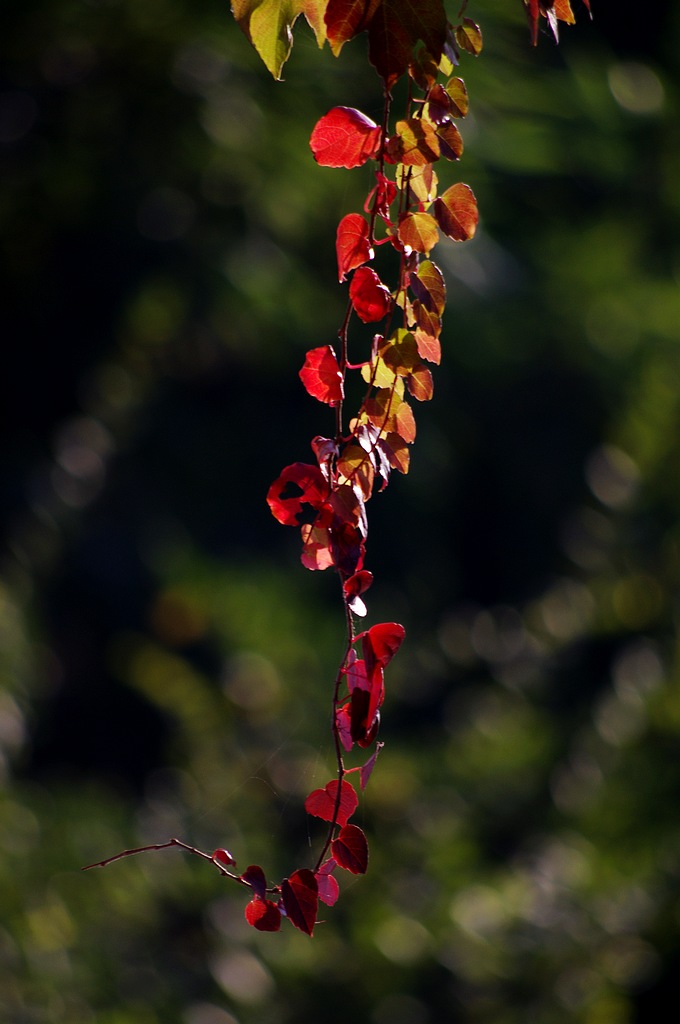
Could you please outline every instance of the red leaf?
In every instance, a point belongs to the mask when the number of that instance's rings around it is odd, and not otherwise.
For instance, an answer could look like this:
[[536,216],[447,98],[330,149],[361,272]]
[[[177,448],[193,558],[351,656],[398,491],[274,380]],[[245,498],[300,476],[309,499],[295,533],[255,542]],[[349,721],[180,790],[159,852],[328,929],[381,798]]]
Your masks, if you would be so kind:
[[364,790],[367,785],[376,763],[378,756],[384,745],[381,741],[376,746],[375,752],[361,768],[360,771],[360,781],[361,789]]
[[312,132],[310,145],[315,159],[320,166],[352,168],[362,166],[367,160],[377,156],[380,146],[381,131],[377,124],[356,109],[340,106],[332,109],[318,121]]
[[378,707],[384,698],[384,686],[382,682],[382,669],[378,675],[370,692],[358,688],[353,691],[350,703],[351,729],[351,737],[363,748],[368,747],[374,740],[380,724],[380,718]]
[[351,715],[350,704],[348,702],[336,711],[336,724],[343,748],[348,752],[352,750],[354,742],[351,735]]
[[413,58],[414,47],[420,39],[436,63],[440,60],[446,38],[447,17],[442,0],[420,0],[416,3],[411,0],[383,0],[368,24],[369,44],[369,59],[389,88],[406,71]]
[[[333,821],[337,799],[338,789],[338,780],[332,780],[324,788],[313,791],[307,798],[304,805],[307,813],[329,822]],[[341,826],[345,825],[358,806],[358,799],[355,791],[351,784],[343,780],[341,787],[341,795],[335,823]]]
[[337,405],[343,399],[344,395],[342,374],[333,349],[329,344],[310,350],[306,354],[305,363],[299,373],[300,378],[309,394],[332,407]]
[[527,15],[529,20],[531,35],[531,39],[533,46],[537,45],[539,14],[539,4],[538,0],[523,0],[527,9]]
[[215,850],[212,856],[212,860],[219,866],[223,868],[227,868],[236,864],[235,860],[228,850],[222,848]]
[[462,241],[469,240],[474,236],[478,221],[478,210],[475,197],[471,189],[465,184],[459,183],[452,186],[440,197],[435,201],[434,210],[436,219],[443,232],[449,237],[456,241]]
[[372,189],[367,198],[364,208],[367,213],[371,213],[373,203],[376,211],[376,212],[385,222],[389,224],[391,220],[389,210],[398,193],[397,185],[378,171],[376,174],[377,182],[376,186]]
[[369,242],[369,226],[364,217],[359,214],[353,213],[345,216],[338,225],[336,240],[336,249],[340,282],[344,281],[350,271],[373,259],[374,251]]
[[368,859],[368,845],[364,832],[357,826],[349,824],[344,827],[331,845],[332,853],[339,866],[354,874],[363,874],[367,871]]
[[280,928],[281,922],[281,913],[277,905],[272,901],[255,897],[252,901],[247,904],[245,908],[245,916],[248,923],[259,931],[277,932]]
[[347,579],[343,585],[344,594],[348,596],[353,596],[361,594],[367,591],[373,583],[373,577],[372,573],[366,570],[362,570]]
[[287,916],[295,927],[311,936],[316,922],[318,903],[318,883],[312,871],[308,869],[299,869],[281,882],[282,901]]
[[349,293],[355,312],[364,323],[375,322],[384,318],[390,310],[392,303],[392,299],[388,289],[383,285],[375,271],[366,267],[360,267],[355,271],[350,284]]
[[367,614],[367,608],[365,603],[359,595],[363,593],[370,587],[373,581],[373,575],[365,569],[351,576],[343,585],[343,588],[347,601],[349,607],[355,615],[362,617]]
[[381,0],[329,0],[325,15],[325,20],[327,36],[333,52],[337,56],[345,42],[349,41],[359,33],[364,30],[381,2]]
[[251,887],[256,896],[265,901],[266,896],[266,879],[262,868],[258,865],[250,865],[240,876],[242,880]]
[[267,502],[274,517],[284,525],[300,525],[299,517],[303,511],[303,505],[308,504],[317,510],[323,505],[328,494],[329,486],[318,466],[301,463],[295,463],[284,468],[281,474],[271,486],[267,495]]
[[384,668],[396,653],[404,640],[405,634],[404,627],[397,623],[382,623],[374,626],[356,638],[362,640],[363,650],[369,676],[371,675],[375,665]]
[[339,886],[337,880],[333,877],[332,873],[337,865],[334,858],[330,858],[322,864],[316,873],[319,899],[329,906],[333,906],[339,897]]

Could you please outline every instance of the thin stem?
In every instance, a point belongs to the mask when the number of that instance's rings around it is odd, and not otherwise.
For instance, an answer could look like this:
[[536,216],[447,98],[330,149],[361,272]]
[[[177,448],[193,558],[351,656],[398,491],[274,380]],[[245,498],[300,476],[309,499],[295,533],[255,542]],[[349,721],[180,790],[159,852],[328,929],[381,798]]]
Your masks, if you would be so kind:
[[332,718],[331,725],[336,757],[338,786],[335,801],[332,819],[329,823],[325,841],[313,869],[314,873],[318,871],[325,858],[332,841],[337,824],[341,803],[343,778],[346,773],[342,751],[342,747],[337,719],[337,709],[339,702],[339,693],[348,659],[355,640],[354,623],[348,600],[343,591],[343,602],[345,611],[347,630],[347,644],[336,676],[332,701]]
[[129,849],[107,858],[101,861],[90,864],[82,868],[83,872],[97,867],[104,867],[118,860],[145,852],[160,850],[172,847],[177,847],[209,861],[214,864],[222,874],[245,885],[250,885],[235,874],[225,868],[210,854],[200,850],[176,838],[173,838],[164,843],[152,844],[137,848]]

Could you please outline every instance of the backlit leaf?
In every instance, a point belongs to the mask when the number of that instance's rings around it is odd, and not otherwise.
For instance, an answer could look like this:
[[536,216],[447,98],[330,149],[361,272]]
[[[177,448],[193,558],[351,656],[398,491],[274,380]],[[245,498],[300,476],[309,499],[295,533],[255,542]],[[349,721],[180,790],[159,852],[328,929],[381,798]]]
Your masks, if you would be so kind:
[[377,156],[380,147],[381,131],[377,124],[354,108],[340,106],[332,109],[317,122],[310,137],[310,146],[315,159],[321,166],[353,168],[361,166],[369,159]]
[[373,574],[366,570],[362,570],[346,580],[343,586],[344,593],[348,596],[358,595],[367,591],[371,586],[373,582]]
[[212,856],[213,861],[219,866],[226,869],[231,866],[235,865],[236,861],[228,850],[222,848],[215,850]]
[[428,401],[432,399],[433,395],[433,380],[431,372],[424,365],[420,364],[410,375],[407,380],[407,386],[411,395],[419,401]]
[[[308,935],[312,935],[316,921],[318,904],[318,886],[317,881],[312,871],[308,869],[298,869],[289,878],[283,879],[281,886],[282,900],[286,914],[294,926]],[[353,826],[344,826],[348,828]]]
[[427,102],[424,107],[424,115],[433,125],[438,126],[450,118],[451,114],[452,102],[450,97],[443,86],[440,84],[436,84],[429,90]]
[[301,463],[295,463],[286,467],[270,487],[267,497],[267,502],[274,517],[284,525],[299,525],[301,521],[299,517],[304,512],[303,505],[308,504],[317,509],[322,505],[328,495],[328,483],[318,466]]
[[425,47],[420,47],[415,57],[411,62],[408,69],[410,75],[416,83],[423,91],[427,91],[436,81],[439,71],[437,63],[428,52]]
[[338,477],[341,483],[349,483],[365,502],[371,497],[375,474],[375,469],[371,458],[358,444],[348,444],[337,463]]
[[395,128],[395,135],[391,137],[387,144],[387,154],[392,162],[399,163],[409,166],[419,166],[430,164],[438,159],[440,154],[439,142],[433,125],[421,118],[413,118],[397,121]]
[[309,394],[332,407],[338,404],[344,398],[343,382],[342,375],[333,349],[329,344],[310,350],[306,354],[305,362],[299,373],[300,378]]
[[323,522],[314,524],[306,524],[301,527],[301,535],[303,546],[301,557],[302,564],[312,571],[322,571],[332,567],[335,563],[331,547],[331,535],[327,524]]
[[361,374],[364,380],[377,388],[390,389],[394,383],[395,377],[394,373],[379,356],[378,359],[369,364],[362,367]]
[[275,79],[281,79],[281,70],[290,53],[293,42],[292,28],[296,20],[305,7],[309,6],[310,15],[308,19],[317,33],[317,40],[321,46],[325,34],[319,21],[318,12],[318,4],[310,0],[231,0],[231,9],[235,19]]
[[333,53],[337,56],[345,42],[349,41],[366,28],[382,0],[328,0],[325,16],[326,31]]
[[349,824],[344,827],[331,845],[333,857],[339,866],[354,874],[365,874],[368,864],[368,845],[364,832],[357,826]]
[[427,255],[439,240],[439,232],[436,221],[430,214],[424,212],[406,213],[400,220],[397,231],[397,236],[408,253],[414,251]]
[[381,356],[385,363],[395,374],[406,377],[421,363],[414,337],[411,333],[400,327],[381,349]]
[[351,707],[348,702],[336,711],[336,723],[341,742],[344,749],[348,752],[352,750],[354,743],[351,734]]
[[387,178],[381,173],[376,173],[377,183],[368,196],[364,208],[369,214],[374,206],[376,212],[385,222],[390,223],[390,217],[389,208],[396,197],[398,192],[397,187],[394,182]]
[[464,145],[462,137],[458,129],[451,121],[440,126],[437,130],[437,136],[439,140],[441,156],[450,160],[459,160],[463,152]]
[[362,599],[360,595],[366,591],[371,585],[373,581],[373,574],[365,570],[363,570],[350,577],[343,585],[343,591],[348,602],[349,607],[354,614],[362,617],[367,614],[366,604]]
[[392,299],[389,291],[372,269],[362,266],[355,271],[350,284],[349,293],[355,312],[364,323],[377,322],[386,316],[392,305]]
[[452,186],[435,201],[434,208],[435,216],[440,228],[447,236],[456,241],[463,241],[471,239],[475,233],[478,221],[478,210],[476,200],[472,191],[467,185],[459,183]]
[[456,117],[465,117],[469,109],[469,100],[467,90],[464,81],[460,78],[456,77],[449,80],[445,87],[446,91],[450,98],[451,102],[451,116]]
[[[427,310],[418,308],[420,304],[415,302],[413,307],[418,309],[418,325],[413,331],[420,358],[439,365],[441,361],[441,344],[439,338],[441,328],[441,319]],[[429,326],[419,326],[425,321],[429,321]]]
[[370,670],[370,666],[373,662],[383,668],[388,664],[400,648],[405,636],[405,629],[401,624],[392,622],[376,624],[367,631],[359,635],[356,639],[361,639],[364,652],[364,657]]
[[388,433],[386,437],[380,439],[378,445],[385,454],[391,467],[404,474],[408,473],[410,462],[410,451],[406,442],[398,435],[394,433]]
[[263,900],[266,898],[266,879],[262,868],[258,865],[251,865],[240,875],[241,879],[251,887],[256,896]]
[[364,790],[367,785],[376,763],[378,756],[384,745],[382,742],[377,742],[374,754],[365,763],[360,770],[360,781],[361,789]]
[[408,443],[412,443],[416,436],[416,426],[411,407],[402,399],[403,385],[399,379],[393,389],[380,389],[364,403],[364,411],[370,422],[382,432],[387,433],[393,432],[397,434]]
[[316,873],[319,899],[329,906],[333,906],[336,903],[339,896],[339,885],[332,873],[335,869],[337,865],[334,858],[330,858],[322,864]]
[[[575,20],[572,8],[568,0],[553,0],[553,2],[539,2],[539,0],[524,0],[530,27],[532,44],[537,45],[538,36],[539,16],[541,15],[547,18],[556,40],[558,40],[558,20],[569,24],[573,24]],[[582,0],[583,4],[592,16],[590,4],[590,0]]]
[[396,180],[400,189],[408,189],[408,204],[422,203],[426,207],[436,199],[438,178],[431,164],[427,164],[420,166],[405,166],[401,164],[396,169]]
[[281,920],[281,913],[277,904],[272,901],[256,897],[245,906],[245,916],[248,923],[257,930],[271,932],[275,932],[280,930]]
[[422,41],[434,61],[438,63],[442,53],[446,36],[447,19],[443,0],[382,0],[368,24],[369,44],[369,59],[389,88],[405,73],[413,59],[413,52],[418,41]]
[[461,50],[464,50],[474,56],[478,56],[482,49],[483,44],[481,31],[479,27],[475,22],[468,18],[464,18],[461,24],[456,27],[455,31],[456,41]]
[[417,299],[428,309],[440,316],[444,313],[446,302],[446,290],[444,278],[437,265],[427,259],[420,263],[417,272],[411,274],[410,281],[411,287]]
[[374,252],[369,242],[369,226],[363,215],[352,213],[343,217],[338,226],[336,240],[336,248],[338,267],[339,281],[343,282],[350,271],[373,259]]
[[[338,793],[338,780],[332,780],[322,789],[314,790],[307,798],[305,802],[305,809],[308,814],[318,817],[328,822],[333,821]],[[344,826],[357,808],[358,804],[358,799],[355,791],[351,784],[343,780],[340,789],[340,800],[335,821],[339,826]]]

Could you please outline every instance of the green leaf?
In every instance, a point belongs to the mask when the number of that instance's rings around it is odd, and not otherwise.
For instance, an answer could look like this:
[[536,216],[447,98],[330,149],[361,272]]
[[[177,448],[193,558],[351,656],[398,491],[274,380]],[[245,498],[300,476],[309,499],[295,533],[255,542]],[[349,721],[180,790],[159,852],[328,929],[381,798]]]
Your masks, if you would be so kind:
[[322,46],[326,38],[323,14],[326,6],[325,0],[231,0],[231,9],[235,19],[275,79],[280,80],[283,65],[289,57],[293,42],[292,28],[299,15],[303,13],[314,31],[319,45]]

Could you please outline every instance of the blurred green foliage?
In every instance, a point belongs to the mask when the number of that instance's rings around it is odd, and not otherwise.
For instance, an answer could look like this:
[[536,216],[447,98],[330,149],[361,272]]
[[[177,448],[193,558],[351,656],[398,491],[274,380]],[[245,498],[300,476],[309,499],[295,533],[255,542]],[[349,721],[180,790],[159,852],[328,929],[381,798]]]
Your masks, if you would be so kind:
[[200,861],[168,849],[82,876],[79,867],[128,847],[178,836],[207,849],[223,845],[275,878],[313,860],[319,830],[302,812],[304,796],[333,772],[327,701],[344,631],[333,580],[300,569],[296,538],[269,519],[263,495],[283,464],[309,458],[308,439],[331,428],[296,380],[305,349],[331,340],[343,314],[332,243],[337,220],[361,202],[369,173],[320,170],[307,149],[310,127],[334,103],[380,111],[379,88],[358,39],[335,61],[300,29],[283,86],[271,82],[221,4],[172,0],[30,0],[4,13],[0,107],[3,382],[2,513],[6,541],[0,589],[0,893],[0,1017],[10,1024],[283,1024],[294,1022],[517,1024],[634,1024],[665,1016],[678,968],[680,845],[680,667],[676,632],[680,570],[680,263],[679,12],[662,3],[641,27],[604,0],[554,47],[547,36],[531,51],[518,2],[482,0],[470,12],[485,28],[486,53],[462,67],[472,100],[462,167],[441,171],[474,187],[484,216],[478,238],[436,250],[449,284],[444,357],[432,406],[421,410],[411,470],[371,507],[369,621],[403,620],[408,642],[390,668],[381,759],[359,810],[372,847],[369,876],[349,885],[311,942],[289,927],[278,935],[255,934],[243,920],[243,894]]

